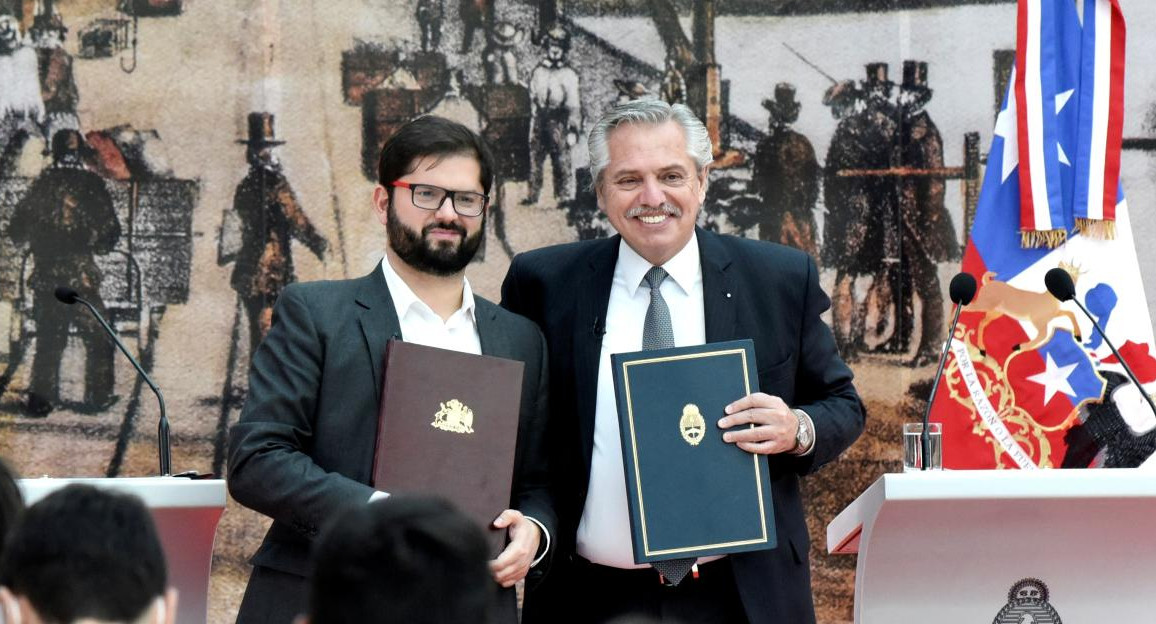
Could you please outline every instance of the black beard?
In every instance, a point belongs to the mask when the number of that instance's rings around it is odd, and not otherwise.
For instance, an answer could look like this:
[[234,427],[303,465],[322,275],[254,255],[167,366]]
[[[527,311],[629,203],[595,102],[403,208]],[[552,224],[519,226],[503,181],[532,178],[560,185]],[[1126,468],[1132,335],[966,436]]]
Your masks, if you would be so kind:
[[[403,262],[422,272],[444,277],[460,273],[470,263],[480,246],[485,229],[485,217],[483,216],[481,226],[474,235],[468,236],[465,228],[456,223],[430,223],[420,233],[402,224],[396,213],[391,200],[388,207],[387,232],[390,246]],[[430,231],[435,228],[452,230],[460,233],[461,239],[456,246],[448,242],[431,243],[427,238]]]

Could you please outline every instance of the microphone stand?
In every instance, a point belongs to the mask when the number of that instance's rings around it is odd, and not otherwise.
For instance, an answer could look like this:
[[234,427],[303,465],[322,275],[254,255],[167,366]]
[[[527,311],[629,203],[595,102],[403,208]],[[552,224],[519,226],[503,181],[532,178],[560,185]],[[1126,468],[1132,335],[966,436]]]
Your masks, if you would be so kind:
[[927,404],[922,419],[922,430],[920,438],[921,452],[921,470],[928,470],[928,460],[930,453],[930,443],[929,424],[930,413],[940,380],[943,373],[953,337],[963,307],[963,303],[956,303],[951,325],[951,330],[943,347]]
[[160,472],[162,476],[171,476],[171,456],[169,434],[169,427],[163,395],[161,391],[137,362],[117,336],[115,331],[110,327],[103,317],[91,303],[77,296],[73,299],[87,307],[112,339],[119,349],[131,363],[158,398],[160,413],[158,424],[158,449]]

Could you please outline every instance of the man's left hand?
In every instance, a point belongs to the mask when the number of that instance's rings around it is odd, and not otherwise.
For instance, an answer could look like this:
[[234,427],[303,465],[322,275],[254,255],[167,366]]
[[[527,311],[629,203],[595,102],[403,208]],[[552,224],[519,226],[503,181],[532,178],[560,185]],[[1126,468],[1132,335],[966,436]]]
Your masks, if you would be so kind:
[[494,560],[490,562],[490,567],[496,581],[503,587],[510,587],[526,576],[538,550],[540,539],[540,531],[537,525],[517,510],[507,509],[501,513],[492,525],[497,529],[508,528],[510,542],[501,554]]
[[[740,448],[750,453],[767,454],[788,453],[795,449],[798,430],[798,418],[780,397],[759,392],[749,395],[730,404],[725,408],[726,416],[718,421],[719,429],[733,429],[724,433],[723,438],[724,442],[734,443]],[[752,423],[755,427],[744,427]]]

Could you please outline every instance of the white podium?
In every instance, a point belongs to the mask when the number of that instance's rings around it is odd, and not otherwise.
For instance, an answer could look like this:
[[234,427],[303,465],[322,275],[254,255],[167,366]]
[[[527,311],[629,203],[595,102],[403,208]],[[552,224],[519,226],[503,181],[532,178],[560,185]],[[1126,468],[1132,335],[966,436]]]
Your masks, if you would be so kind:
[[[1098,622],[1156,622],[1156,472],[1140,469],[1088,469],[1080,470],[1042,470],[938,471],[883,475],[827,526],[828,553],[858,553],[855,586],[854,621],[858,624],[954,624],[1044,622],[1070,624]],[[1014,587],[1020,591],[1014,600],[1008,595]]]
[[55,490],[76,482],[138,495],[152,512],[165,553],[170,585],[179,590],[177,624],[202,624],[207,621],[208,589],[216,527],[226,503],[226,489],[224,480],[194,480],[170,477],[145,478],[23,479],[20,484],[26,504],[30,505]]

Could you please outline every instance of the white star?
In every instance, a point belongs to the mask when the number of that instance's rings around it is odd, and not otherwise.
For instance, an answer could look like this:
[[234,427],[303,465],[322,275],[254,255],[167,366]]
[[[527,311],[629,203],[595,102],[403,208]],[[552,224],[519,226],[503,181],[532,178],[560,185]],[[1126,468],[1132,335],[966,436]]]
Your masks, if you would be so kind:
[[[995,136],[1003,137],[1002,172],[1001,183],[1005,182],[1011,173],[1018,166],[1018,147],[1016,101],[1015,88],[1011,87],[1008,92],[1007,105],[998,115],[994,131]],[[1013,67],[1009,81],[1009,85],[1015,85],[1015,71]]]
[[1028,377],[1027,380],[1035,382],[1045,387],[1045,396],[1044,401],[1045,407],[1058,391],[1072,397],[1076,394],[1068,381],[1069,377],[1078,364],[1071,364],[1063,367],[1057,366],[1051,354],[1047,354],[1046,368],[1044,372]]

